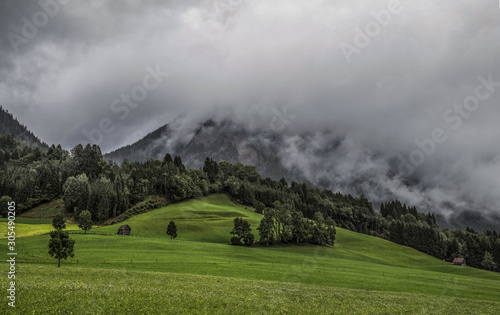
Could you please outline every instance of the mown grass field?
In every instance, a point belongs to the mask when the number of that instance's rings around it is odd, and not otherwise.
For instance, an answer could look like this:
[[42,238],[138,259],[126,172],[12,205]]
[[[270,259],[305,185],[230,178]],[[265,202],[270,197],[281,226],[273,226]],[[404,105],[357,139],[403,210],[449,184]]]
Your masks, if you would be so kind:
[[8,310],[5,303],[0,306],[0,312],[16,314],[333,314],[414,314],[497,314],[498,303],[487,301],[457,299],[444,295],[434,298],[421,294],[398,293],[349,289],[292,283],[212,276],[204,276],[188,274],[84,268],[65,268],[57,269],[33,265],[24,265],[20,271],[20,278],[29,280],[18,280],[18,304],[14,310]]
[[[235,205],[224,195],[215,195],[170,206],[134,217],[117,225],[98,228],[91,231],[110,235],[82,234],[71,234],[75,241],[75,258],[62,262],[62,268],[56,268],[56,261],[47,254],[48,234],[18,238],[18,314],[25,314],[37,309],[43,313],[95,313],[110,314],[122,312],[140,313],[315,313],[438,313],[497,314],[500,309],[500,274],[464,267],[458,267],[413,250],[376,238],[338,228],[335,247],[299,246],[259,247],[246,248],[228,245],[234,217],[241,216],[250,220],[255,233],[260,216],[251,209]],[[178,227],[178,238],[172,241],[165,233],[169,221],[174,220]],[[133,236],[119,236],[115,234],[120,224],[130,224]],[[6,275],[6,264],[0,270]],[[6,239],[1,245],[6,251]],[[6,286],[6,276],[1,281]]]

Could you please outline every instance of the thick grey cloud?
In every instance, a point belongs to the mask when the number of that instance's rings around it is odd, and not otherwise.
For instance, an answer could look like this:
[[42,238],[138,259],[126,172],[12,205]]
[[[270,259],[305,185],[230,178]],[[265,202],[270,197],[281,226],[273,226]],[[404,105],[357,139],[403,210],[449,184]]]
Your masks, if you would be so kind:
[[[39,2],[8,0],[0,4],[0,102],[47,143],[62,143],[67,149],[87,139],[82,131],[95,130],[104,119],[106,129],[113,129],[99,142],[105,152],[136,140],[184,112],[194,123],[215,111],[230,112],[247,126],[267,128],[282,108],[294,116],[284,131],[289,139],[282,158],[291,167],[295,165],[312,174],[322,168],[324,173],[311,178],[319,183],[323,180],[333,183],[357,174],[364,179],[368,173],[379,186],[377,191],[389,190],[412,203],[423,205],[452,203],[456,207],[487,211],[500,209],[499,188],[500,156],[496,140],[499,134],[500,86],[481,88],[479,106],[472,103],[483,78],[500,81],[499,7],[496,1],[447,0],[443,1],[353,1],[217,0],[195,1],[65,1],[54,15],[27,41],[13,47],[9,34],[23,35],[24,17],[33,22],[34,14],[42,10]],[[127,111],[123,102],[112,109],[112,103],[143,85],[149,67],[170,73],[139,103]],[[435,128],[442,130],[441,139],[419,165],[397,172],[401,157],[411,164],[411,153],[420,148],[414,141],[432,138]],[[321,148],[331,144],[342,139],[333,157],[321,156]],[[308,145],[298,144],[296,136],[305,132],[311,135]],[[464,110],[453,106],[463,104],[465,99],[472,110]],[[405,185],[416,178],[420,184],[416,189]]]

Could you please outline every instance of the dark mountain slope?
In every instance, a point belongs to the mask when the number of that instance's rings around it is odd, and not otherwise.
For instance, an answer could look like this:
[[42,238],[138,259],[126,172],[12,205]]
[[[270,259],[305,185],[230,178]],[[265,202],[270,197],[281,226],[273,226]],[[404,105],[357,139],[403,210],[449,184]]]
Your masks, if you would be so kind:
[[15,118],[5,109],[0,106],[0,135],[13,135],[14,139],[27,145],[39,147],[48,148],[47,144],[46,144],[41,141],[30,131]]
[[126,159],[133,161],[145,161],[151,158],[161,159],[169,152],[172,156],[179,155],[186,166],[197,169],[203,166],[204,161],[207,156],[217,161],[228,161],[232,163],[242,163],[248,165],[256,166],[258,171],[262,174],[277,179],[284,177],[289,177],[293,175],[281,165],[278,155],[278,149],[283,141],[280,137],[270,134],[249,131],[230,121],[217,122],[213,120],[209,120],[191,130],[187,131],[174,130],[168,124],[152,132],[136,143],[126,146],[105,155],[105,158],[119,163]]
[[292,181],[303,182],[334,191],[357,196],[364,194],[378,209],[379,203],[397,199],[410,203],[423,212],[448,213],[448,215],[437,215],[438,224],[443,227],[456,228],[472,227],[478,231],[493,230],[500,222],[498,215],[487,215],[485,211],[479,211],[471,206],[465,209],[423,198],[419,203],[407,199],[410,194],[425,195],[425,189],[429,189],[417,172],[408,177],[399,176],[397,159],[386,160],[382,154],[368,145],[360,149],[352,146],[348,137],[338,135],[331,131],[295,134],[279,133],[266,129],[250,128],[226,118],[218,121],[210,119],[205,122],[181,128],[182,123],[174,121],[152,132],[139,141],[107,154],[105,158],[120,163],[125,159],[142,162],[152,158],[161,160],[168,153],[173,156],[180,156],[186,166],[196,169],[202,167],[206,156],[218,161],[226,161],[254,166],[263,177],[270,177],[276,180],[284,177],[288,182]]

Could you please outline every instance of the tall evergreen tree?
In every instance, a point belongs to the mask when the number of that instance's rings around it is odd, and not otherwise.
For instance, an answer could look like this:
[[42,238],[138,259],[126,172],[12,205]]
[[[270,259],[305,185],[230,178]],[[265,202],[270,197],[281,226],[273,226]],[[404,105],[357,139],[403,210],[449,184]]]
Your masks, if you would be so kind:
[[164,157],[163,161],[164,165],[169,164],[173,162],[171,155],[168,152]]
[[184,167],[182,160],[180,156],[176,156],[174,159],[174,164],[178,169],[183,170],[185,169],[185,165]]
[[166,234],[170,236],[172,238],[170,239],[175,239],[177,236],[177,227],[174,221],[170,221],[170,222],[167,228]]

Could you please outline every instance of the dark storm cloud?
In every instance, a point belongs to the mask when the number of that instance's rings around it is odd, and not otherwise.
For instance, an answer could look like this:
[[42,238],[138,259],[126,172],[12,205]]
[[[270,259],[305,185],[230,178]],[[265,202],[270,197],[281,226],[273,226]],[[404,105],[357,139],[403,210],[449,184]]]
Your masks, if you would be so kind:
[[[87,140],[85,132],[100,131],[103,136],[100,144],[105,152],[136,140],[184,112],[193,123],[210,116],[215,109],[253,128],[268,128],[283,109],[294,117],[286,123],[287,147],[283,149],[283,161],[291,167],[298,166],[316,183],[327,180],[334,186],[353,174],[366,181],[366,174],[379,185],[373,195],[388,191],[410,202],[422,205],[452,202],[457,207],[466,208],[471,205],[481,211],[500,210],[499,188],[500,156],[497,148],[500,87],[496,86],[474,111],[462,112],[456,107],[475,94],[481,78],[500,81],[499,8],[495,1],[328,1],[240,0],[172,1],[67,1],[28,42],[13,47],[9,34],[23,35],[24,17],[30,21],[42,8],[37,1],[11,1],[0,3],[0,102],[46,142],[61,143],[68,148]],[[396,175],[402,159],[411,164],[411,153],[421,149],[417,144],[432,138],[436,128],[445,132],[446,141],[436,144],[431,154],[425,154],[423,163]],[[170,73],[135,106],[128,106],[121,96],[140,92],[149,67]],[[321,148],[341,139],[334,157],[320,155]],[[310,134],[308,144],[300,144],[297,134]],[[421,184],[412,188],[405,184],[416,179]]]

